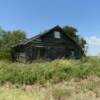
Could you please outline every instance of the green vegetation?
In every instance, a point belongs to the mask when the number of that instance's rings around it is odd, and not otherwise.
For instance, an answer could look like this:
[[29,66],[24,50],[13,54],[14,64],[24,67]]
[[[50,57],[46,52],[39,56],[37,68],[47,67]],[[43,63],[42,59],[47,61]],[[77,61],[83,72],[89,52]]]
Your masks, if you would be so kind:
[[63,81],[67,81],[73,79],[73,78],[77,80],[82,79],[84,79],[92,75],[100,77],[100,59],[96,57],[91,58],[87,57],[89,58],[84,58],[80,60],[63,60],[65,59],[60,60],[48,61],[43,61],[39,60],[35,61],[31,64],[27,64],[15,63],[4,61],[0,61],[0,83],[10,82],[13,83],[26,84],[41,83],[45,83],[47,81],[55,83]]
[[26,35],[25,32],[19,30],[13,31],[6,31],[0,28],[0,60],[3,59],[10,59],[11,58],[10,54],[11,56],[10,52],[11,50],[11,46],[17,43],[21,40],[22,40],[26,39]]
[[67,60],[63,59],[59,60],[59,59],[52,61],[37,60],[30,64],[26,63],[28,64],[16,63],[18,62],[13,63],[9,61],[0,61],[0,100],[85,100],[92,100],[99,100],[100,98],[100,58],[98,57],[85,57],[87,58],[83,58],[80,60]]
[[78,31],[77,29],[71,26],[64,26],[63,28],[64,32],[74,39],[80,46],[84,54],[85,56],[86,54],[87,50],[86,43],[87,45],[87,41],[83,38],[76,34]]

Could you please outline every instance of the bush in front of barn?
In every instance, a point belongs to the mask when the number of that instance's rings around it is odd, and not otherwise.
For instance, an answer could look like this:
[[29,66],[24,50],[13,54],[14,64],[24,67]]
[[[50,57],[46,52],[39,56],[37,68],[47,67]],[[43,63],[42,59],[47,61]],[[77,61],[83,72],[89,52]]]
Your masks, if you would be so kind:
[[60,60],[48,61],[47,62],[45,61],[37,62],[37,61],[31,64],[27,64],[15,63],[4,61],[0,61],[0,82],[1,84],[7,82],[22,84],[33,84],[37,82],[39,83],[43,83],[47,81],[52,82],[60,82],[66,80],[70,80],[74,78],[75,79],[81,79],[86,78],[92,75],[100,76],[100,59],[94,58],[89,58],[89,60],[86,59],[82,60],[62,60],[64,59]]

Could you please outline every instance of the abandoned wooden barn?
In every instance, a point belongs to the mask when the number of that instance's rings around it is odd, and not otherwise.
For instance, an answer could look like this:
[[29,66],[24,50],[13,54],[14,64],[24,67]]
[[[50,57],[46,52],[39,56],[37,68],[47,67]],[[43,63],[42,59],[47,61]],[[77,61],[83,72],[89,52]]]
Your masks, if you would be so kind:
[[11,51],[12,58],[14,61],[18,61],[22,62],[31,61],[35,59],[41,58],[46,59],[52,59],[61,58],[65,57],[63,58],[68,58],[72,57],[77,59],[81,57],[83,55],[82,50],[78,44],[73,38],[66,34],[64,32],[62,28],[58,26],[55,27],[36,36],[21,42],[12,46],[12,53]]

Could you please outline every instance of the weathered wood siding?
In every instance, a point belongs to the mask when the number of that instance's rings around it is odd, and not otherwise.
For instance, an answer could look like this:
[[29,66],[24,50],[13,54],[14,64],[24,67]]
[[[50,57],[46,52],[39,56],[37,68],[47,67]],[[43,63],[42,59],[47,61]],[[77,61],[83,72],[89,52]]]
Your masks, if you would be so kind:
[[[16,59],[18,61],[22,62],[31,61],[35,59],[41,58],[46,59],[44,58],[49,59],[53,59],[66,57],[69,58],[71,57],[76,58],[80,58],[82,54],[81,53],[80,49],[75,42],[70,39],[70,38],[66,36],[64,32],[60,29],[55,29],[48,32],[48,33],[40,37],[34,41],[32,41],[23,46],[21,45],[22,46],[18,46],[14,48],[13,49],[15,53],[13,56],[15,60]],[[60,32],[60,38],[58,39],[54,37],[54,32],[56,31]]]
[[[28,52],[27,53],[28,57],[32,59],[41,58],[48,58],[52,59],[65,57],[69,57],[73,56],[71,54],[72,51],[74,51],[74,56],[75,58],[79,58],[80,56],[80,52],[78,51],[80,51],[76,44],[67,37],[66,36],[63,32],[62,34],[62,31],[58,30],[53,30],[49,32],[49,33],[45,35],[40,38],[39,38],[42,42],[41,44],[44,46],[40,47],[39,48],[40,44],[37,44],[35,47],[34,45],[34,41],[33,44],[32,48],[31,46],[27,48]],[[56,31],[60,31],[61,35],[61,38],[59,39],[54,38],[54,32]],[[32,44],[33,43],[29,44],[32,45]]]

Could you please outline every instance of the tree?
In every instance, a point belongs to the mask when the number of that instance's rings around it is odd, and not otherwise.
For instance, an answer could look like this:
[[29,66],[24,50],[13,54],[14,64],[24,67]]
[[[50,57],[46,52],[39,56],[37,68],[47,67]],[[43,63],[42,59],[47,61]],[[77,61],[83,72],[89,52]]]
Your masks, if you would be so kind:
[[63,28],[64,32],[70,36],[78,43],[82,50],[85,55],[86,53],[86,45],[87,43],[85,39],[76,34],[78,31],[77,29],[71,26],[64,26]]
[[10,54],[11,46],[16,43],[20,41],[21,40],[22,40],[26,39],[26,35],[25,32],[19,30],[13,31],[5,31],[0,28],[0,59],[5,58],[9,58],[10,56]]
[[71,26],[64,26],[63,29],[65,33],[70,35],[71,37],[75,37],[76,38],[77,37],[76,32],[77,32],[79,31],[75,28]]
[[11,31],[13,32],[9,31],[7,32],[3,31],[0,35],[0,41],[2,45],[2,46],[7,47],[12,46],[10,45],[14,44],[20,40],[26,39],[26,37],[25,32],[18,30],[16,31]]

